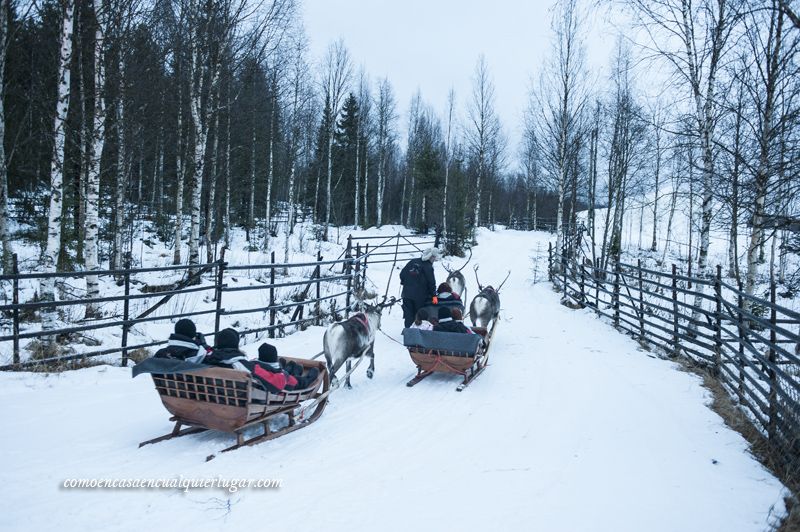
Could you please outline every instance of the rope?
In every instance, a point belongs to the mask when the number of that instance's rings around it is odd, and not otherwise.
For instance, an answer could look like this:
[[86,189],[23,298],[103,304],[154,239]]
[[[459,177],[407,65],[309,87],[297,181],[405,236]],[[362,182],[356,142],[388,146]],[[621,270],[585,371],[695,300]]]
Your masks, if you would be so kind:
[[379,329],[379,333],[380,331],[381,333],[392,341],[403,347],[404,349],[408,347],[404,345],[404,344],[394,338],[386,333],[381,329]]
[[[300,422],[304,419],[306,410],[314,406],[331,395],[333,391],[340,389],[338,384],[336,388],[332,387],[326,392],[317,397],[313,402],[301,408],[299,412],[295,414]],[[354,372],[364,358],[366,358],[366,352],[369,346],[366,346],[362,351],[357,361],[345,375],[342,380],[338,381],[346,380]],[[315,358],[322,354],[324,353],[318,353]]]

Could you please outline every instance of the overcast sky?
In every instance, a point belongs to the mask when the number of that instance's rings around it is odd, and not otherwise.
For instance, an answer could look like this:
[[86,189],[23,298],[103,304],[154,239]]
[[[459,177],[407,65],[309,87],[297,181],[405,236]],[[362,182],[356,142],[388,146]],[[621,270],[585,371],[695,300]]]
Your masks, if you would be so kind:
[[[479,54],[485,54],[496,88],[496,107],[509,140],[510,155],[515,156],[520,135],[522,111],[525,107],[530,80],[551,48],[551,8],[556,0],[303,0],[303,14],[313,59],[319,60],[332,40],[343,38],[356,67],[363,65],[372,80],[387,75],[396,93],[402,136],[404,140],[409,102],[418,88],[424,98],[443,118],[449,89],[455,88],[459,116],[465,116],[465,106],[470,95],[472,77]],[[587,41],[589,65],[596,68],[605,68],[614,42],[614,30],[600,14],[589,18],[592,27]]]

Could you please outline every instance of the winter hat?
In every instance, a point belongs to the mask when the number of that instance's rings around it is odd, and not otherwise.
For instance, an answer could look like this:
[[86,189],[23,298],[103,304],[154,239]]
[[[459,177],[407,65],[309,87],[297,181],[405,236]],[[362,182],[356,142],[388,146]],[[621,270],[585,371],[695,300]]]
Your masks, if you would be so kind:
[[443,282],[438,286],[437,291],[439,293],[450,293],[452,292],[452,288],[447,282]]
[[431,247],[423,251],[422,254],[421,259],[424,261],[428,260],[434,262],[441,258],[441,253],[439,249],[435,247]]
[[196,334],[196,327],[194,323],[189,319],[184,318],[179,320],[175,325],[175,329],[174,330],[175,334],[181,335],[186,337],[193,338]]
[[231,348],[235,349],[239,347],[239,335],[237,331],[231,328],[227,328],[217,332],[215,339],[215,348]]
[[277,349],[273,345],[266,343],[262,343],[258,350],[259,356],[259,360],[263,362],[272,363],[276,363],[278,360],[278,356]]
[[440,322],[447,320],[449,320],[452,318],[450,309],[449,308],[445,306],[441,306],[438,310],[438,318]]

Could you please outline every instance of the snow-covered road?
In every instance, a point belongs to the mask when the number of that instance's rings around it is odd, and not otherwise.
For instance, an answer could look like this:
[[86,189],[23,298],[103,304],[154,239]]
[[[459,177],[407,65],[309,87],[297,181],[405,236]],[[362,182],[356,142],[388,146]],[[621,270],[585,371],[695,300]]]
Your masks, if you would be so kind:
[[[409,389],[404,384],[416,372],[405,350],[385,336],[377,336],[375,378],[368,381],[361,366],[353,379],[353,389],[337,391],[319,422],[275,441],[225,454],[206,464],[205,457],[232,442],[222,433],[194,435],[137,449],[138,442],[170,431],[171,424],[147,376],[130,380],[130,370],[105,366],[50,376],[19,373],[0,373],[0,529],[5,530],[344,530],[465,530],[618,531],[762,531],[768,528],[771,512],[782,513],[782,485],[748,454],[746,442],[705,405],[709,397],[698,378],[647,352],[589,312],[566,309],[547,283],[533,284],[533,256],[541,255],[538,278],[544,277],[548,234],[483,230],[473,257],[484,284],[500,282],[509,269],[513,272],[501,294],[503,310],[487,370],[462,393],[454,392],[459,378],[435,375]],[[68,490],[58,487],[68,478],[178,478],[282,478],[280,490],[244,490],[230,495],[222,490]],[[319,352],[323,328],[314,328],[276,342],[282,354],[300,356]],[[382,320],[384,332],[399,340],[402,324],[398,307]],[[390,264],[371,268],[370,277],[383,291]],[[477,292],[473,274],[466,268],[470,298]],[[256,344],[244,349],[255,356]]]

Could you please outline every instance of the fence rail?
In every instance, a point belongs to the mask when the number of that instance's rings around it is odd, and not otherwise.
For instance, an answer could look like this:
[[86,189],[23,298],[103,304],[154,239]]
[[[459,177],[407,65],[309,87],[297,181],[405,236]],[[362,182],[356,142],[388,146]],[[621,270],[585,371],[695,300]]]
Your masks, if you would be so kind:
[[752,421],[778,452],[784,466],[795,472],[800,470],[800,313],[777,304],[775,283],[770,284],[768,300],[753,296],[723,281],[720,267],[712,280],[678,274],[675,264],[669,273],[643,268],[640,260],[636,265],[613,261],[609,270],[595,267],[590,260],[583,261],[554,252],[551,245],[548,258],[550,280],[575,306],[588,307],[612,321],[614,325],[644,343],[659,346],[672,356],[684,355],[707,368],[746,411]]
[[[349,237],[344,252],[335,260],[326,260],[318,253],[315,262],[277,263],[273,252],[269,264],[233,265],[226,262],[223,256],[213,263],[132,269],[45,273],[19,273],[14,259],[13,274],[0,276],[0,287],[11,294],[11,302],[1,305],[0,347],[10,345],[11,363],[0,366],[0,370],[14,369],[120,353],[122,364],[127,365],[129,353],[134,350],[163,345],[166,340],[131,344],[129,338],[132,327],[141,323],[214,315],[214,333],[219,332],[222,317],[262,313],[266,322],[256,327],[239,331],[242,335],[266,332],[271,337],[289,327],[311,324],[319,325],[329,316],[335,318],[340,311],[348,316],[351,303],[365,283],[368,265],[401,260],[434,242],[433,237],[425,235],[402,235],[398,233],[389,237]],[[72,288],[73,295],[54,301],[21,301],[21,281],[31,284],[51,277],[64,282],[91,277],[112,276],[123,289],[121,294],[87,298],[80,289]],[[119,346],[100,345],[97,350],[80,353],[21,360],[22,340],[37,340],[50,342],[69,341],[72,334],[104,331],[121,332]],[[61,323],[57,328],[25,331],[24,326],[36,325],[30,318],[36,313],[52,313],[99,304],[114,304],[114,314],[98,319],[85,318]],[[212,308],[156,314],[156,310],[167,302],[204,293],[210,298]],[[164,277],[181,276],[178,280],[163,286],[147,287],[140,278],[144,274],[160,274]],[[276,273],[313,267],[311,274],[304,279],[276,280]],[[253,272],[268,278],[257,284],[236,287],[230,280],[239,277],[250,277]],[[265,293],[266,305],[241,304],[239,294]],[[298,289],[291,298],[280,300],[278,290],[288,288]],[[136,313],[131,308],[132,301],[149,305],[144,311]],[[131,288],[135,282],[145,287],[132,294]],[[326,274],[326,269],[341,268],[336,274]],[[280,312],[286,313],[289,321],[279,321]],[[323,312],[323,303],[331,307],[330,315]]]

